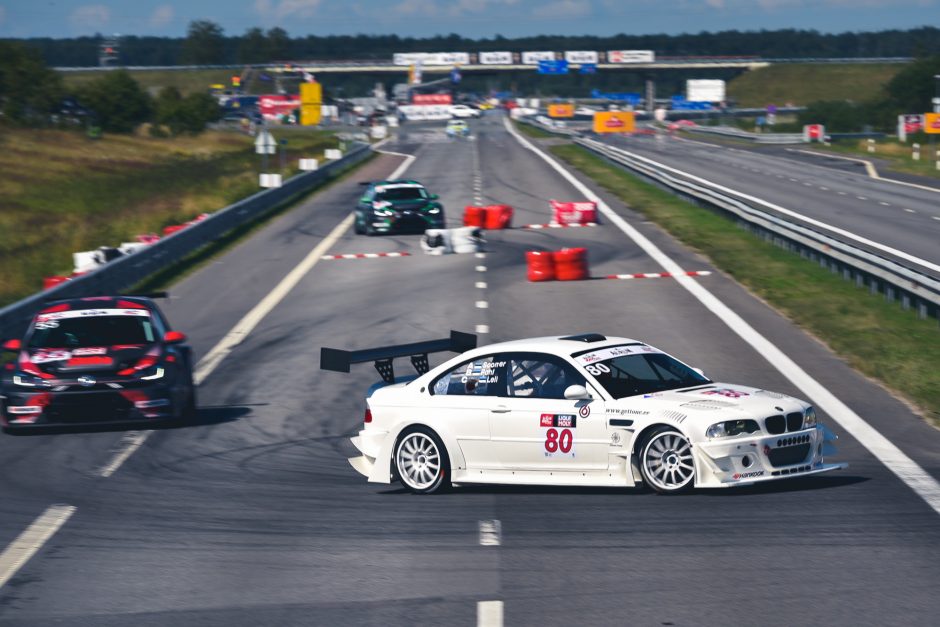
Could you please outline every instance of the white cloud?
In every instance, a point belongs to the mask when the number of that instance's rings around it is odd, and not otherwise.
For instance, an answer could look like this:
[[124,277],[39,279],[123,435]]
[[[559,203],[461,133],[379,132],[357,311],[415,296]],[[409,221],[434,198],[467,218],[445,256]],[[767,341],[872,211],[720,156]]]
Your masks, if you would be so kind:
[[79,6],[70,14],[69,21],[74,31],[84,32],[98,30],[104,28],[110,20],[111,14],[109,7],[100,4]]
[[434,0],[403,0],[391,8],[391,12],[397,15],[404,16],[430,16],[439,14],[439,8]]
[[159,28],[168,25],[173,20],[174,14],[174,10],[172,6],[168,5],[162,5],[155,8],[148,21],[150,26],[154,28]]
[[0,24],[3,24],[6,18],[6,8],[2,6],[0,6]]
[[541,6],[532,11],[534,16],[544,18],[565,18],[585,16],[591,13],[591,4],[589,0],[558,0]]
[[272,0],[255,0],[254,4],[254,8],[257,13],[263,17],[279,20],[290,17],[309,18],[315,16],[322,3],[322,0],[281,0],[277,2],[272,2]]

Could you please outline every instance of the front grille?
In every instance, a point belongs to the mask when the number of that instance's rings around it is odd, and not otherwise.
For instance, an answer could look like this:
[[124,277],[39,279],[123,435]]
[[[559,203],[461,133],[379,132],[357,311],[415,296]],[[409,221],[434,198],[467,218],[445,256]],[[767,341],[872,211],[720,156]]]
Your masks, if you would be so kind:
[[777,435],[789,432],[798,431],[802,429],[803,421],[803,414],[800,412],[795,412],[785,415],[777,415],[771,416],[765,419],[765,427],[768,433],[772,435]]
[[806,459],[810,452],[812,444],[809,435],[802,435],[778,439],[775,448],[771,448],[767,453],[770,463],[775,467],[788,466],[803,463]]
[[87,393],[85,394],[65,394],[57,396],[43,414],[45,421],[59,423],[101,422],[126,420],[129,416],[132,408],[131,404],[119,394],[113,393]]

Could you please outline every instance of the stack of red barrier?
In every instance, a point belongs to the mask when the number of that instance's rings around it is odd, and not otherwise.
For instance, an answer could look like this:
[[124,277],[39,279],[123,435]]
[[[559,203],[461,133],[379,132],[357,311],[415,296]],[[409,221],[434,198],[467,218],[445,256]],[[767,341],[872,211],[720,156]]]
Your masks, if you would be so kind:
[[587,253],[587,248],[566,248],[559,251],[526,251],[528,281],[537,282],[556,280],[563,281],[585,280],[590,277]]
[[484,223],[484,228],[490,230],[498,230],[510,228],[514,211],[511,206],[503,204],[497,204],[484,207],[485,214]]
[[597,222],[597,207],[596,203],[591,201],[577,202],[564,202],[553,200],[549,200],[553,211],[553,218],[556,223],[563,224],[585,224]]
[[484,207],[470,206],[466,206],[463,218],[463,222],[464,226],[479,227],[484,228],[486,212]]
[[528,280],[532,282],[552,281],[556,279],[556,273],[554,255],[551,251],[528,251],[526,254],[528,273]]

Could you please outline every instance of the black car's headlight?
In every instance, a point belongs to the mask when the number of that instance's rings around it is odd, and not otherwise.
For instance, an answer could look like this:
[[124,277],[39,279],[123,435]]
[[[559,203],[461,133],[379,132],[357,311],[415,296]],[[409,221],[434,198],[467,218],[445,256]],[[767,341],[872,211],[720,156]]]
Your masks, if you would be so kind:
[[48,385],[44,379],[30,374],[22,373],[16,373],[12,378],[13,385],[20,387],[45,387]]
[[439,207],[433,206],[431,206],[427,208],[427,213],[430,214],[435,215],[433,214],[438,214],[442,211]]
[[735,436],[754,433],[759,431],[759,426],[755,420],[745,419],[747,420],[734,420],[717,423],[710,426],[706,431],[706,436],[710,439]]
[[165,369],[161,366],[157,366],[144,370],[139,373],[139,380],[146,381],[158,380],[163,378],[165,374]]

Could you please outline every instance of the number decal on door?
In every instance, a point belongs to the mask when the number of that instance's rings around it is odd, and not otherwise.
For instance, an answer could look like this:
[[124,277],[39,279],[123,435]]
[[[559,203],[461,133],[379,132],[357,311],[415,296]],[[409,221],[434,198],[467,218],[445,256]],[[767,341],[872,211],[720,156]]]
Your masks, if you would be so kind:
[[554,428],[549,428],[546,433],[546,439],[544,445],[546,456],[551,456],[556,453],[560,453],[566,455],[570,454],[573,456],[572,450],[573,446],[573,432],[569,429],[558,430]]

